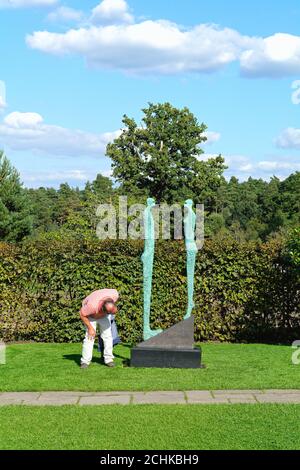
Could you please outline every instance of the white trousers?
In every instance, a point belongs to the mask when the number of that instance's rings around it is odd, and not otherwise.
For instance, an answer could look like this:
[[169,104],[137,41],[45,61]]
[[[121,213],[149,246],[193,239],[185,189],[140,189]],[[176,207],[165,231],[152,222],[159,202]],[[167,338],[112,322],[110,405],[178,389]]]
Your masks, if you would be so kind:
[[[113,353],[113,340],[111,327],[111,323],[109,317],[104,317],[97,320],[90,320],[91,325],[94,329],[96,331],[98,325],[100,330],[100,334],[104,344],[104,360],[105,364],[113,362],[114,358]],[[91,363],[93,355],[93,350],[95,339],[89,339],[88,334],[88,330],[86,330],[86,335],[83,344],[81,363],[89,365]]]

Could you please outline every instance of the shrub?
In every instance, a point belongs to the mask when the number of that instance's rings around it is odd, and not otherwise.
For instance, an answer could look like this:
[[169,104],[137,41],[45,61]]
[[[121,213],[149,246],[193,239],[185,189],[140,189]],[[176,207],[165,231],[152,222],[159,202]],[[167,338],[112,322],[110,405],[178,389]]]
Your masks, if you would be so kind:
[[[144,243],[131,241],[55,240],[32,241],[20,246],[0,244],[0,307],[1,311],[0,337],[6,341],[28,340],[48,342],[77,342],[83,339],[84,330],[78,316],[82,299],[93,290],[106,287],[113,287],[119,290],[121,296],[119,304],[118,326],[123,340],[132,343],[142,340],[142,264],[140,259]],[[299,299],[299,272],[287,259],[280,241],[273,241],[266,244],[239,243],[228,239],[207,242],[198,255],[195,281],[196,321],[195,340],[242,341],[290,341],[299,337],[300,304]],[[182,319],[187,306],[186,272],[186,257],[184,245],[179,241],[157,243],[154,269],[152,309],[151,317],[154,328],[167,328]]]

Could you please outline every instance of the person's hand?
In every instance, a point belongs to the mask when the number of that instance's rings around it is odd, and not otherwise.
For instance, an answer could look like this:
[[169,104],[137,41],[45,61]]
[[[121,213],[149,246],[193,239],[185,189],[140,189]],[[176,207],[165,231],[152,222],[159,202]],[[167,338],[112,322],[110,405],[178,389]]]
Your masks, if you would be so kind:
[[96,335],[96,332],[93,327],[90,327],[88,330],[88,339],[90,340],[94,340]]

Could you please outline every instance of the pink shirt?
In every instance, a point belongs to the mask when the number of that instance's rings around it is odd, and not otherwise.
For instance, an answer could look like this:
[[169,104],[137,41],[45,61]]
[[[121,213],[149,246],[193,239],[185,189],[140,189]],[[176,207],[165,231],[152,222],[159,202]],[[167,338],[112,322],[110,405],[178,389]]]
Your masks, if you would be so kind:
[[94,292],[84,299],[82,304],[81,313],[84,317],[92,316],[100,313],[102,309],[104,303],[106,299],[111,299],[115,302],[117,302],[119,295],[118,291],[114,289],[102,289]]

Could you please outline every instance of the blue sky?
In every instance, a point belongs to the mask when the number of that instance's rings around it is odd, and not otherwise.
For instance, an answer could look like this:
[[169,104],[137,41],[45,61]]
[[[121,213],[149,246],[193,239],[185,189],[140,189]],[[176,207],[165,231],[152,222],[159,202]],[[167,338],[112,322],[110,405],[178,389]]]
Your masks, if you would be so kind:
[[93,0],[0,0],[0,146],[20,172],[26,186],[56,186],[65,181],[82,187],[87,179],[93,179],[99,171],[109,175],[111,162],[104,156],[106,143],[118,134],[123,113],[140,120],[142,108],[149,102],[169,101],[176,106],[188,106],[197,117],[209,126],[208,143],[204,146],[205,158],[219,153],[223,154],[229,167],[227,175],[235,175],[243,180],[250,176],[268,179],[273,175],[283,178],[300,168],[300,35],[300,5],[298,0],[274,1],[198,0]]

